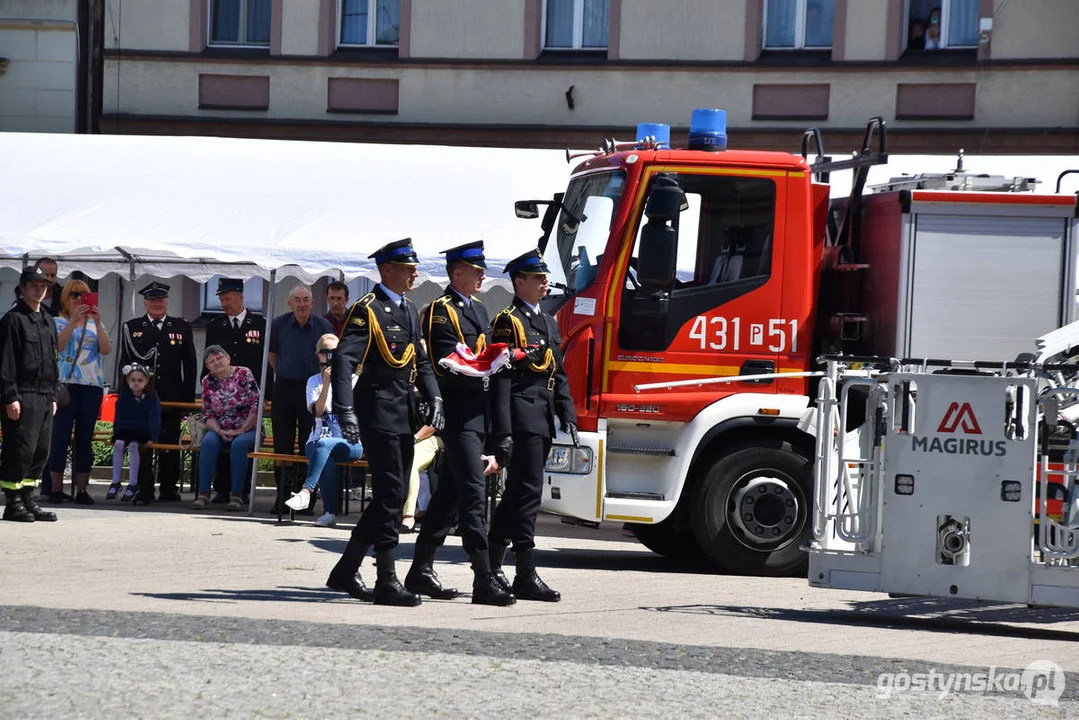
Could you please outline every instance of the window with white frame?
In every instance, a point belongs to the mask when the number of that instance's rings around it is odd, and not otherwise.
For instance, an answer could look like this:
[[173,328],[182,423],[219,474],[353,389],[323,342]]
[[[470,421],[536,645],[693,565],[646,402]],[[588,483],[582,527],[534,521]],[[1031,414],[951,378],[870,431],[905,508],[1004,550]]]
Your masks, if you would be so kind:
[[546,0],[545,4],[543,48],[547,49],[564,50],[606,50],[609,42],[609,0]]
[[398,46],[400,37],[400,0],[340,0],[340,23],[339,44],[345,46]]
[[834,0],[767,0],[764,9],[764,49],[829,49],[833,44]]
[[907,37],[906,48],[912,50],[931,50],[953,48],[975,48],[979,42],[980,0],[908,0],[907,9]]
[[270,42],[271,12],[272,0],[210,0],[209,25],[209,45],[256,46],[268,46]]

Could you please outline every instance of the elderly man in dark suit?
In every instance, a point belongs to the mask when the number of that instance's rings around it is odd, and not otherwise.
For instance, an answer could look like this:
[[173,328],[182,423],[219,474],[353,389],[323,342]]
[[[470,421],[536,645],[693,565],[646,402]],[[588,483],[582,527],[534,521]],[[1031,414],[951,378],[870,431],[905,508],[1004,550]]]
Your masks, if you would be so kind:
[[[146,314],[126,322],[123,326],[119,367],[135,363],[151,368],[154,374],[156,390],[162,402],[191,402],[195,399],[198,376],[196,356],[191,325],[184,320],[167,314],[170,285],[155,281],[138,290],[144,299]],[[160,492],[157,499],[162,502],[173,502],[182,500],[178,486],[181,468],[179,452],[162,450],[158,470]],[[179,441],[181,421],[186,411],[180,408],[163,408],[161,430],[157,441],[164,444],[175,444]],[[133,504],[148,504],[154,501],[154,480],[151,462],[141,462],[139,471],[138,493]]]

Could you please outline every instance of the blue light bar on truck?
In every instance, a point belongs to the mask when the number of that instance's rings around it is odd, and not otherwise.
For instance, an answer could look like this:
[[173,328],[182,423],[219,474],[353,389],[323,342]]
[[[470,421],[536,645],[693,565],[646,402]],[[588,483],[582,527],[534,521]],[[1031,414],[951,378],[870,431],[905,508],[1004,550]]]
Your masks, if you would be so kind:
[[643,143],[648,137],[654,138],[656,149],[670,149],[670,126],[666,124],[654,123],[639,123],[637,129],[636,142],[639,144]]
[[693,109],[688,138],[688,149],[714,151],[722,151],[726,149],[727,142],[726,125],[726,114],[724,110],[716,109]]

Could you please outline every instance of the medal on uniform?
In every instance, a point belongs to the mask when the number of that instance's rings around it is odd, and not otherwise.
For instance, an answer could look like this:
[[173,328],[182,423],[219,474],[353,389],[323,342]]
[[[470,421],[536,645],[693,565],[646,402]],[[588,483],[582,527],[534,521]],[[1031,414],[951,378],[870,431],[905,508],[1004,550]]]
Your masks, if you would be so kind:
[[387,313],[391,312],[391,310],[390,306],[385,306],[384,309]]

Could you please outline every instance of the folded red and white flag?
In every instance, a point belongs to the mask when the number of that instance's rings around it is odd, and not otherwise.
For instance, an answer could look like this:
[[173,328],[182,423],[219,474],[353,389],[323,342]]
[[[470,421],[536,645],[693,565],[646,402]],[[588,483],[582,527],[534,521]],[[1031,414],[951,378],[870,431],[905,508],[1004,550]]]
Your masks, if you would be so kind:
[[520,350],[511,350],[507,343],[496,343],[486,347],[479,355],[474,354],[468,346],[462,343],[458,343],[455,351],[448,356],[439,360],[439,365],[454,373],[472,377],[487,378],[507,366],[514,360],[524,356]]

